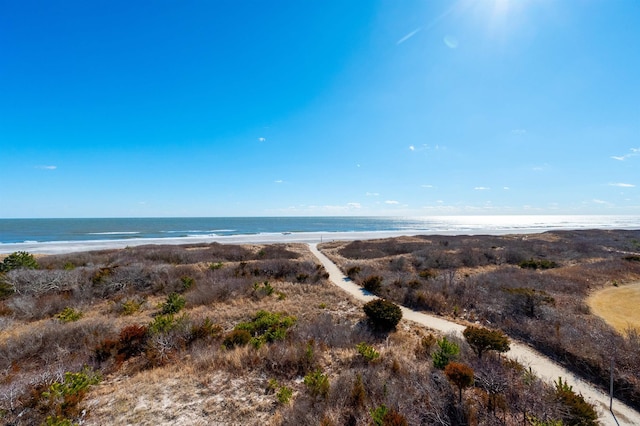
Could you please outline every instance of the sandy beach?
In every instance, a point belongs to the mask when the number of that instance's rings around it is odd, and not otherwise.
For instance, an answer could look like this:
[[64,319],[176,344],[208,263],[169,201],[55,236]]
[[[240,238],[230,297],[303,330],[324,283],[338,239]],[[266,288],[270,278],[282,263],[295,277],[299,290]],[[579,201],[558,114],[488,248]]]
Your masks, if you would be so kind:
[[[113,249],[153,244],[158,245],[168,244],[172,245],[210,243],[215,242],[223,244],[253,244],[290,243],[318,243],[334,241],[366,240],[404,236],[427,235],[499,235],[514,234],[514,230],[484,230],[475,232],[445,231],[426,232],[423,230],[406,231],[324,232],[264,233],[259,234],[168,238],[136,238],[116,240],[63,241],[47,242],[31,242],[0,244],[0,254],[7,254],[18,251],[25,251],[36,254],[57,254],[96,250]],[[520,229],[516,234],[525,234],[540,233],[546,231],[539,229]]]

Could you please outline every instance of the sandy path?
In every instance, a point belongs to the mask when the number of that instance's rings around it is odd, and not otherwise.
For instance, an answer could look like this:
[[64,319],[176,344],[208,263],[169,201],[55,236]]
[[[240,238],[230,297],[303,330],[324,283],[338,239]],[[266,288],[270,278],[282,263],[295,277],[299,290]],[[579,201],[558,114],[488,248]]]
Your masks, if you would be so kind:
[[[506,355],[530,367],[537,376],[549,382],[556,380],[561,376],[578,392],[582,394],[587,400],[595,405],[602,425],[623,426],[640,425],[640,414],[615,398],[613,402],[613,410],[617,419],[614,419],[609,410],[609,396],[590,384],[579,378],[563,367],[525,345],[512,341],[510,345],[511,349]],[[309,245],[311,251],[323,265],[329,274],[330,280],[336,285],[357,299],[366,302],[377,298],[355,284],[341,272],[339,267],[317,249],[317,244],[311,243]],[[460,333],[464,330],[465,326],[434,316],[418,312],[402,307],[403,318],[444,333]]]

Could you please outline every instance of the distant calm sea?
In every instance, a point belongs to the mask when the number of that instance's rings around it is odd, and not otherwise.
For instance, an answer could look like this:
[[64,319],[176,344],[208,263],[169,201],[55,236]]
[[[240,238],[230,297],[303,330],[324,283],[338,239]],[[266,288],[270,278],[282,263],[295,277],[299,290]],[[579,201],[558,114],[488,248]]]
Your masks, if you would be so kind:
[[147,239],[182,238],[186,239],[252,235],[308,233],[380,232],[387,231],[415,233],[420,232],[431,234],[439,233],[460,234],[536,232],[559,229],[640,229],[640,215],[626,216],[536,216],[513,215],[509,216],[448,216],[426,217],[241,217],[219,218],[93,218],[71,219],[0,219],[0,247],[4,244],[27,243],[106,241],[115,241]]

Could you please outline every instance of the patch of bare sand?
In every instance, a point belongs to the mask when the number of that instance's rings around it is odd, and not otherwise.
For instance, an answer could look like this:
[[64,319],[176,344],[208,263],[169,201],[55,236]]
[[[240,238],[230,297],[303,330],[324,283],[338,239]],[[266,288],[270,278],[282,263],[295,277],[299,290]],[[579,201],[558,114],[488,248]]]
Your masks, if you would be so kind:
[[610,287],[597,291],[588,298],[587,303],[594,314],[600,317],[619,332],[624,334],[630,327],[640,331],[640,310],[637,309],[640,304],[640,282],[630,284]]

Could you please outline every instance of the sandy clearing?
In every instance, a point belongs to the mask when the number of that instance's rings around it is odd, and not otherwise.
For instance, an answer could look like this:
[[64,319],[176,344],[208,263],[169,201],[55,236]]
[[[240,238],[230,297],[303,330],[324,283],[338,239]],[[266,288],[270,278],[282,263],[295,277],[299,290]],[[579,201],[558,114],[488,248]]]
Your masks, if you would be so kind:
[[596,292],[588,298],[587,303],[594,314],[602,318],[620,333],[624,334],[630,327],[640,331],[640,312],[637,307],[640,306],[640,282],[616,287],[609,287]]
[[[562,377],[590,402],[594,404],[599,414],[599,419],[602,425],[621,426],[627,426],[640,425],[640,413],[615,398],[613,404],[614,419],[609,410],[609,396],[592,385],[576,376],[568,370],[527,346],[517,342],[512,341],[510,350],[506,355],[530,367],[537,376],[550,382]],[[309,246],[311,251],[323,265],[329,274],[330,280],[336,285],[355,298],[364,302],[372,301],[376,297],[355,284],[341,272],[338,266],[317,249],[317,244],[311,242]],[[431,315],[418,312],[402,307],[403,318],[444,333],[460,333],[464,330],[465,326]]]

